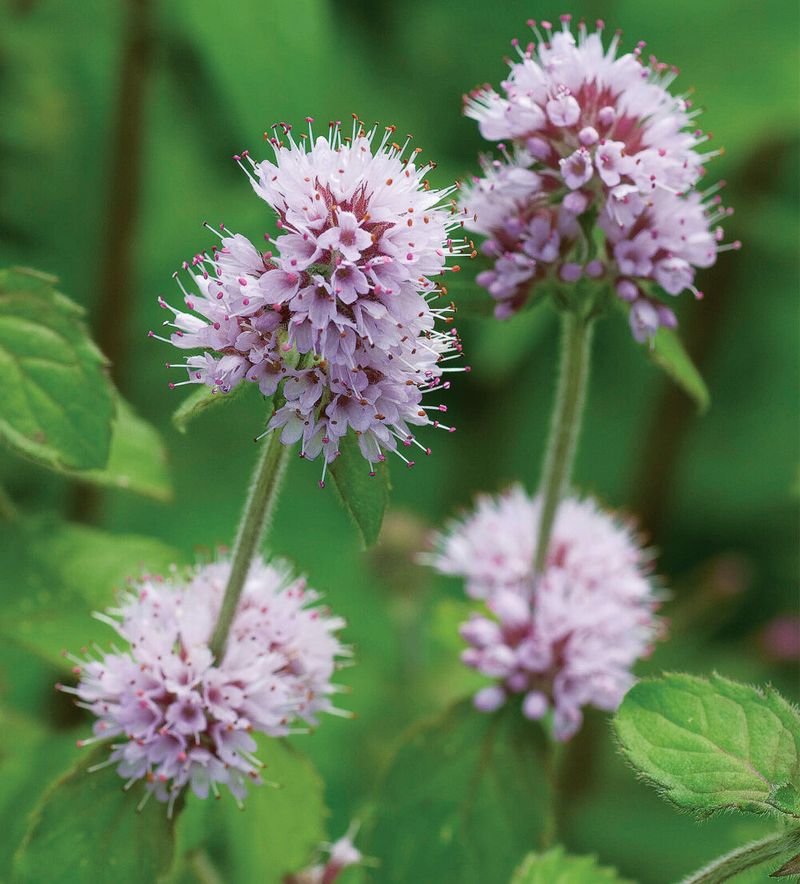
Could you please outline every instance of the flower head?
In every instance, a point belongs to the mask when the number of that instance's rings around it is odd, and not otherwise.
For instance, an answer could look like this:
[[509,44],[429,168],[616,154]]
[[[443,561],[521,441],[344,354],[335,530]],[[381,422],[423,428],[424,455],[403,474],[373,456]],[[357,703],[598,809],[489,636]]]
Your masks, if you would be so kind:
[[483,159],[483,174],[462,190],[461,204],[468,214],[467,228],[487,236],[481,249],[495,263],[477,279],[497,301],[496,316],[507,317],[524,303],[535,285],[546,280],[574,283],[583,277],[608,280],[622,299],[632,303],[631,326],[639,341],[651,336],[659,326],[675,326],[674,314],[649,293],[654,284],[673,297],[688,289],[701,298],[694,284],[695,270],[715,263],[717,253],[740,244],[720,245],[722,230],[716,224],[733,210],[720,208],[719,185],[701,194],[695,189],[705,170],[704,163],[720,151],[701,152],[710,137],[694,127],[690,100],[667,90],[678,70],[644,55],[642,42],[631,53],[619,54],[619,33],[604,48],[601,37],[603,22],[590,34],[582,21],[575,38],[566,14],[559,30],[547,22],[530,22],[536,39],[524,48],[514,41],[518,55],[499,93],[486,85],[465,98],[465,113],[478,121],[482,136],[491,141],[510,140],[513,151],[500,144],[503,160]]
[[309,135],[295,141],[290,127],[282,124],[281,135],[268,138],[275,158],[255,163],[247,151],[235,158],[251,181],[254,190],[276,214],[278,234],[264,253],[243,236],[221,228],[219,246],[183,264],[189,285],[176,273],[188,311],[178,311],[159,301],[175,314],[170,342],[178,348],[203,351],[179,366],[188,370],[188,381],[225,393],[242,381],[257,383],[264,395],[273,395],[281,384],[283,401],[270,420],[267,430],[278,429],[285,444],[301,441],[301,455],[311,459],[322,453],[327,464],[336,457],[342,437],[351,430],[357,435],[363,455],[372,465],[400,446],[425,448],[415,439],[416,426],[449,428],[435,419],[445,406],[422,404],[423,396],[448,387],[449,360],[461,354],[456,329],[440,330],[438,321],[451,322],[452,306],[436,306],[443,291],[434,278],[459,266],[447,266],[448,258],[460,254],[465,242],[450,235],[461,223],[454,205],[445,201],[452,190],[432,190],[425,179],[433,164],[417,164],[418,151],[392,142],[393,126],[376,142],[377,128],[367,131],[355,119],[352,137],[344,138],[338,123],[330,126],[327,136],[314,137],[309,121]]
[[442,573],[464,577],[468,595],[485,602],[486,612],[473,614],[460,630],[469,647],[462,654],[464,663],[495,680],[475,695],[475,706],[487,713],[503,705],[511,694],[523,695],[522,709],[527,718],[540,719],[552,708],[555,736],[568,740],[582,724],[582,707],[588,704],[613,711],[633,682],[631,666],[648,652],[661,629],[654,612],[659,600],[648,577],[652,555],[640,547],[632,531],[603,511],[591,500],[566,499],[559,505],[544,570],[534,582],[532,568],[541,503],[517,486],[499,497],[480,497],[475,512],[452,524],[437,539],[437,552],[423,558]]
[[202,799],[224,784],[240,802],[248,782],[259,783],[262,764],[253,755],[256,745],[252,732],[278,737],[290,733],[294,722],[316,723],[318,713],[335,711],[331,699],[336,658],[348,652],[335,636],[345,623],[314,604],[320,597],[299,578],[292,578],[285,566],[256,560],[252,565],[222,659],[217,662],[208,648],[230,571],[230,563],[222,562],[198,567],[186,582],[148,578],[123,597],[119,606],[98,617],[111,625],[128,644],[128,649],[85,660],[73,658],[80,679],[76,688],[57,686],[77,696],[79,704],[96,715],[93,738],[78,745],[113,738],[108,764],[116,764],[118,773],[130,783],[145,779],[147,792],[172,805],[186,784]]

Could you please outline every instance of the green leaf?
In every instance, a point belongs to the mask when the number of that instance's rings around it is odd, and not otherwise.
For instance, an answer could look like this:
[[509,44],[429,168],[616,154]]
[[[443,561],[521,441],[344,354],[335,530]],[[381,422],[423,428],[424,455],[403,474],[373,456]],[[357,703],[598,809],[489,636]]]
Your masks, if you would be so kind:
[[515,872],[509,884],[601,884],[606,881],[610,884],[632,884],[619,877],[614,869],[598,865],[596,857],[590,856],[575,857],[567,855],[560,845],[543,853],[529,854]]
[[172,500],[172,487],[167,465],[167,452],[159,433],[147,422],[138,416],[131,406],[119,396],[117,402],[117,413],[113,428],[113,435],[109,460],[104,469],[75,473],[75,478],[98,485],[122,489],[165,502]]
[[770,875],[771,878],[779,878],[796,876],[800,876],[800,854],[798,854],[785,863]]
[[242,382],[236,385],[229,393],[213,392],[211,388],[205,385],[201,385],[186,397],[173,414],[172,419],[173,424],[179,432],[186,434],[189,425],[195,418],[210,410],[214,411],[221,405],[230,403],[239,398],[246,389],[250,387],[257,389],[257,385]]
[[518,704],[509,704],[493,716],[479,713],[469,701],[461,701],[442,716],[417,728],[399,749],[377,794],[377,819],[365,852],[380,859],[379,882],[435,881],[439,884],[483,884],[510,879],[516,858],[524,855],[542,834],[547,796],[546,779],[542,763],[544,736],[542,728],[523,717]]
[[672,803],[701,817],[726,809],[757,813],[776,813],[800,819],[800,714],[770,686],[762,690],[728,680],[716,675],[707,679],[681,674],[671,674],[637,683],[627,695],[613,721],[624,754],[645,780],[652,782]]
[[643,346],[652,360],[666,372],[672,379],[696,404],[701,413],[706,411],[710,402],[710,396],[706,384],[683,345],[676,331],[661,326],[657,332],[651,344],[645,342]]
[[139,782],[127,792],[123,791],[123,782],[112,765],[90,774],[88,769],[106,759],[110,748],[104,745],[84,754],[78,764],[44,794],[32,816],[30,827],[15,857],[17,880],[31,883],[46,881],[50,884],[108,884],[138,884],[155,881],[172,866],[174,847],[174,822],[167,818],[165,806],[152,798],[139,813],[137,807],[144,796],[144,787]]
[[23,270],[2,270],[0,274],[0,371],[4,380],[4,391],[0,401],[0,439],[16,452],[52,469],[89,469],[103,467],[109,458],[114,403],[112,386],[106,375],[104,358],[90,339],[81,320],[82,310],[54,289],[52,278]]
[[0,843],[0,880],[8,880],[13,855],[26,833],[29,816],[43,791],[58,776],[70,767],[75,755],[75,744],[64,731],[54,734],[47,732],[45,728],[34,720],[9,709],[0,708],[1,727],[0,732],[0,829],[3,833]]
[[249,884],[256,881],[281,883],[287,875],[308,865],[315,850],[325,838],[324,784],[308,759],[284,740],[268,738],[259,735],[257,756],[267,765],[263,775],[266,782],[260,786],[251,786],[240,810],[224,789],[220,802],[200,801],[189,795],[177,825],[178,854],[167,881],[192,880],[197,862],[225,872],[224,879],[229,884]]
[[388,468],[385,463],[376,464],[375,475],[370,476],[370,466],[362,455],[356,437],[349,432],[340,442],[339,455],[332,463],[329,469],[343,504],[355,523],[361,535],[365,547],[370,547],[377,541],[388,502],[390,486]]
[[26,648],[45,660],[65,670],[71,667],[62,652],[66,649],[76,652],[82,647],[96,641],[106,645],[113,635],[109,627],[92,617],[93,611],[102,610],[115,602],[115,591],[123,587],[129,577],[166,570],[176,559],[176,552],[161,541],[134,535],[114,535],[89,527],[43,523],[36,525],[7,527],[0,535],[0,562],[5,578],[0,589],[0,634],[6,640]]

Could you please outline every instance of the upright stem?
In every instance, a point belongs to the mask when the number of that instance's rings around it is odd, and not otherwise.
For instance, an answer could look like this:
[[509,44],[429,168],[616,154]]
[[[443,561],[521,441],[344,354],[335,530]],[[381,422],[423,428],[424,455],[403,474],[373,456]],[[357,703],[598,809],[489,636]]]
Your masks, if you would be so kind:
[[756,865],[785,858],[788,853],[800,847],[800,829],[778,833],[735,850],[719,858],[697,872],[683,879],[681,884],[720,884]]
[[564,312],[562,322],[562,348],[559,380],[540,486],[542,505],[534,562],[534,572],[537,576],[543,570],[558,505],[570,481],[585,398],[594,320],[591,316],[579,315],[575,312]]
[[551,734],[545,734],[546,741],[544,763],[544,768],[549,792],[548,796],[545,819],[541,837],[541,846],[545,850],[553,846],[558,840],[559,819],[561,810],[559,801],[560,793],[560,774],[563,746],[552,738]]
[[266,529],[268,520],[277,498],[288,458],[289,448],[280,441],[280,432],[272,431],[263,444],[256,467],[236,538],[231,560],[231,570],[217,622],[210,646],[216,660],[221,661],[224,656],[228,635],[252,561]]

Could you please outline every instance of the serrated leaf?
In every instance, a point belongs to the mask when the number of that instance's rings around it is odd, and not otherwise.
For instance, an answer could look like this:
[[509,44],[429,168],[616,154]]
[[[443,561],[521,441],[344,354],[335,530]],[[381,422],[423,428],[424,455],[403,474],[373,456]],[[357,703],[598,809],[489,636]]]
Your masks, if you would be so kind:
[[0,439],[19,454],[53,469],[90,469],[103,467],[108,460],[111,440],[111,425],[115,406],[112,387],[105,371],[105,360],[91,340],[82,322],[80,308],[55,290],[49,277],[22,270],[2,270],[0,274],[0,371],[4,379],[4,391],[0,401]]
[[541,756],[544,738],[542,728],[524,718],[517,704],[510,704],[492,716],[476,711],[470,700],[456,704],[444,715],[416,729],[398,751],[377,794],[377,820],[365,850],[382,863],[374,879],[382,882],[435,881],[439,884],[482,884],[510,879],[516,860],[537,843],[543,827],[547,795]]
[[210,410],[215,411],[219,406],[233,402],[242,395],[246,388],[251,387],[257,389],[257,385],[243,382],[236,385],[229,393],[215,392],[209,387],[205,385],[200,385],[187,396],[173,414],[172,419],[173,424],[178,431],[185,434],[189,425],[194,419]]
[[134,535],[113,535],[90,527],[71,525],[55,525],[44,522],[37,525],[7,527],[0,536],[0,562],[4,575],[0,592],[0,634],[5,640],[24,647],[43,659],[67,671],[70,665],[61,652],[66,649],[75,652],[96,640],[105,646],[114,634],[109,628],[91,616],[95,612],[115,603],[115,591],[124,586],[128,577],[138,577],[144,572],[163,571],[177,559],[175,550],[158,540]]
[[167,818],[165,806],[152,798],[140,812],[136,810],[144,794],[144,786],[138,782],[127,792],[123,791],[123,782],[113,766],[90,773],[88,769],[106,759],[109,746],[100,746],[84,754],[74,768],[45,792],[32,816],[31,824],[15,858],[16,880],[33,884],[44,881],[50,884],[108,884],[140,884],[144,881],[155,881],[171,868],[174,852],[174,822]]
[[370,466],[361,453],[357,440],[353,434],[349,433],[340,441],[338,457],[331,463],[329,469],[343,505],[352,518],[359,531],[365,547],[370,547],[377,541],[388,502],[390,486],[388,468],[385,463],[376,464],[375,476],[370,476]]
[[167,465],[167,452],[160,435],[152,425],[137,415],[131,406],[122,397],[117,397],[117,412],[113,427],[112,443],[108,463],[103,469],[76,473],[75,478],[98,485],[122,489],[165,502],[172,500],[172,487]]
[[316,849],[325,838],[324,784],[308,758],[285,741],[259,735],[257,756],[267,765],[262,775],[267,782],[260,786],[251,786],[240,810],[229,795],[224,794],[219,802],[201,801],[189,795],[176,827],[178,852],[174,866],[167,880],[171,882],[190,879],[198,853],[203,855],[203,862],[225,872],[225,881],[229,884],[249,884],[254,881],[281,882],[289,874],[300,870],[308,865]]
[[606,881],[610,884],[633,884],[629,880],[620,878],[613,868],[600,866],[595,856],[585,856],[579,857],[567,855],[562,846],[556,846],[543,853],[529,854],[515,872],[509,884],[601,884]]
[[710,395],[704,380],[683,345],[675,330],[660,327],[652,342],[643,345],[650,358],[669,375],[672,379],[696,404],[701,413],[706,411],[710,403]]
[[613,722],[624,754],[641,775],[678,806],[702,817],[727,809],[756,813],[776,813],[800,819],[798,788],[800,784],[800,713],[772,688],[761,690],[714,675],[708,679],[683,674],[670,674],[660,678],[644,680],[629,690]]

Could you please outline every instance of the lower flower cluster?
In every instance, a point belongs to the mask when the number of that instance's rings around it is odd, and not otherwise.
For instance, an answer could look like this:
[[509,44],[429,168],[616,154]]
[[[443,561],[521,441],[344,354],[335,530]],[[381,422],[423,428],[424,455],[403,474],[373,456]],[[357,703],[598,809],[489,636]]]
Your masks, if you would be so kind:
[[256,559],[251,567],[222,658],[216,661],[209,647],[231,566],[225,561],[198,567],[186,581],[146,578],[123,598],[119,607],[97,616],[111,625],[130,647],[92,659],[74,658],[78,687],[58,686],[61,690],[76,694],[79,705],[95,714],[94,736],[79,745],[112,738],[110,758],[102,766],[114,764],[129,786],[138,780],[146,781],[147,794],[172,805],[187,784],[198,797],[219,796],[219,785],[225,785],[239,802],[247,792],[247,782],[260,783],[262,764],[255,756],[254,732],[277,738],[288,734],[297,723],[315,724],[318,713],[336,711],[331,700],[337,658],[349,653],[335,635],[345,622],[315,604],[320,597],[299,578],[293,578],[285,566]]
[[442,573],[465,577],[467,594],[486,603],[486,613],[474,613],[460,628],[468,647],[462,654],[463,662],[495,681],[475,694],[474,703],[480,711],[491,712],[503,705],[511,695],[522,695],[522,711],[530,719],[540,719],[552,710],[554,735],[561,740],[570,739],[582,724],[582,707],[589,705],[614,711],[634,680],[631,669],[636,660],[648,654],[662,627],[655,613],[660,601],[651,581],[652,555],[639,545],[633,531],[599,508],[593,500],[565,499],[558,509],[544,570],[538,576],[533,573],[534,551],[540,516],[540,499],[531,499],[521,487],[515,487],[499,497],[481,497],[473,514],[453,523],[437,539],[437,551],[424,559]]

